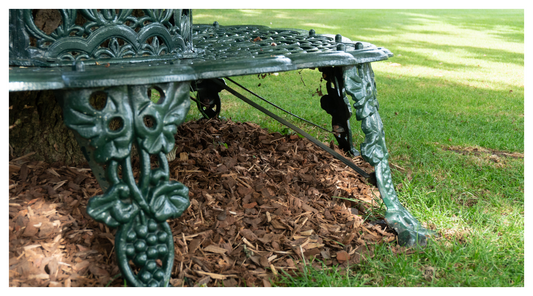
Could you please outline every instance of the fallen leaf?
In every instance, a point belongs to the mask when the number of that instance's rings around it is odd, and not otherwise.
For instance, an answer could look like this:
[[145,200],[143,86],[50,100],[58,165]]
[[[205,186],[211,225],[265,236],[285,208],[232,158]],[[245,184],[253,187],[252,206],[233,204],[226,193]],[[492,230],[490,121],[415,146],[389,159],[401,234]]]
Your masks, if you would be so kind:
[[347,252],[343,250],[336,253],[336,258],[339,263],[342,263],[348,261],[350,257],[348,253]]
[[258,204],[255,202],[251,202],[253,203],[245,204],[244,203],[243,208],[249,209],[253,208]]

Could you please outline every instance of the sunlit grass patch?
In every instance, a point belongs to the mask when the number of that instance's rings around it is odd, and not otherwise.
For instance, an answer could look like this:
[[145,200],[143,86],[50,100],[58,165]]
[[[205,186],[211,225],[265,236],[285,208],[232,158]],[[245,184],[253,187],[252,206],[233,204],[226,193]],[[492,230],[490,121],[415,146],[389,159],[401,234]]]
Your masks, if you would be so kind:
[[[291,28],[315,29],[318,34],[340,34],[353,40],[367,41],[391,50],[395,56],[387,61],[373,63],[380,106],[379,112],[384,125],[394,183],[401,203],[428,228],[435,229],[441,236],[424,249],[396,252],[396,246],[388,244],[377,245],[373,257],[350,269],[351,282],[333,271],[309,270],[307,276],[287,279],[281,285],[314,286],[331,281],[343,286],[524,286],[524,55],[524,10],[263,10],[242,12],[237,10],[200,10],[194,21],[211,23],[218,15],[221,25],[252,24]],[[326,92],[319,70],[304,70],[267,75],[263,78],[255,76],[236,77],[235,80],[282,107],[323,127],[330,128],[332,118],[320,108],[320,91]],[[253,121],[273,132],[287,132],[286,128],[235,98],[222,92],[222,115],[235,121]],[[248,95],[259,104],[301,127],[325,143],[334,140],[333,135],[305,124]],[[365,140],[359,124],[353,117],[350,122],[356,147]],[[316,276],[316,281],[305,280]]]

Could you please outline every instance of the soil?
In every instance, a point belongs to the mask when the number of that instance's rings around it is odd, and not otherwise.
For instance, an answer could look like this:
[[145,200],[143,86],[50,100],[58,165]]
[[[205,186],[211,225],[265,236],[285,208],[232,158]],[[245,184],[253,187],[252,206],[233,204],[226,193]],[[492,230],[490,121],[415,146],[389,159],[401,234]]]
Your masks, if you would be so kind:
[[[175,255],[174,267],[170,283],[174,286],[269,286],[278,274],[285,272],[295,274],[302,270],[303,264],[317,264],[321,260],[328,268],[336,266],[356,266],[373,255],[374,244],[396,241],[396,234],[385,226],[381,217],[374,214],[379,191],[345,165],[311,143],[297,135],[286,135],[271,133],[255,124],[213,120],[198,120],[181,125],[176,136],[176,150],[169,156],[170,178],[189,186],[191,205],[180,218],[168,221],[174,235]],[[25,286],[38,287],[84,287],[125,286],[115,261],[114,242],[115,230],[93,220],[86,213],[88,198],[102,193],[88,166],[69,167],[63,164],[29,160],[29,155],[9,161],[9,284],[13,287]],[[359,156],[351,160],[369,174],[374,169]],[[138,167],[138,161],[134,158],[132,167]],[[342,153],[336,146],[330,143],[331,147]]]

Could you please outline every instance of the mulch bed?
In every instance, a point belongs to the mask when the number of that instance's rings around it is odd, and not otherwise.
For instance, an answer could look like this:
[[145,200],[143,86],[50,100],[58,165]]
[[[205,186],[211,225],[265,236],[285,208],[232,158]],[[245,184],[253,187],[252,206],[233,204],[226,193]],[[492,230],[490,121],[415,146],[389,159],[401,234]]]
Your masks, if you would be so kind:
[[[174,269],[170,283],[174,286],[270,286],[269,280],[283,272],[294,273],[300,271],[304,261],[308,264],[313,257],[328,266],[353,266],[372,256],[373,244],[395,241],[396,234],[382,224],[365,220],[373,206],[373,199],[380,196],[378,190],[346,166],[308,141],[297,136],[271,133],[255,124],[213,120],[200,120],[181,125],[175,137],[177,148],[169,164],[172,179],[183,183],[190,188],[191,205],[180,218],[168,221],[174,235],[175,249]],[[89,198],[102,192],[88,167],[72,167],[29,160],[28,156],[10,160],[9,166],[9,286],[65,287],[70,286],[123,286],[124,282],[115,261],[114,246],[115,230],[93,220],[86,213],[86,205]],[[370,174],[374,169],[360,157],[351,160]]]

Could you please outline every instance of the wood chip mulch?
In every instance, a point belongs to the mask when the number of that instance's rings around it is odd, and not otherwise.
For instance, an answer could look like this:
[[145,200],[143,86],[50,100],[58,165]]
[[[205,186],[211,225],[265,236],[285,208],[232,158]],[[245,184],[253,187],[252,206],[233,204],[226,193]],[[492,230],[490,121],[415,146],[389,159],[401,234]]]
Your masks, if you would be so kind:
[[[373,255],[373,245],[396,240],[396,234],[379,221],[380,217],[370,215],[379,191],[342,163],[308,141],[297,136],[271,133],[255,124],[213,120],[200,120],[182,124],[175,137],[177,149],[169,162],[171,179],[184,183],[190,190],[191,205],[180,218],[168,221],[174,235],[175,249],[174,269],[170,283],[175,286],[271,286],[270,280],[283,272],[298,273],[304,263],[318,265],[320,260],[327,266],[355,266]],[[26,286],[54,287],[125,286],[115,261],[114,242],[115,230],[93,220],[85,213],[88,198],[102,193],[88,166],[72,167],[35,161],[23,156],[9,161],[9,283],[11,287]],[[353,162],[369,173],[374,169],[360,157],[355,157]]]

